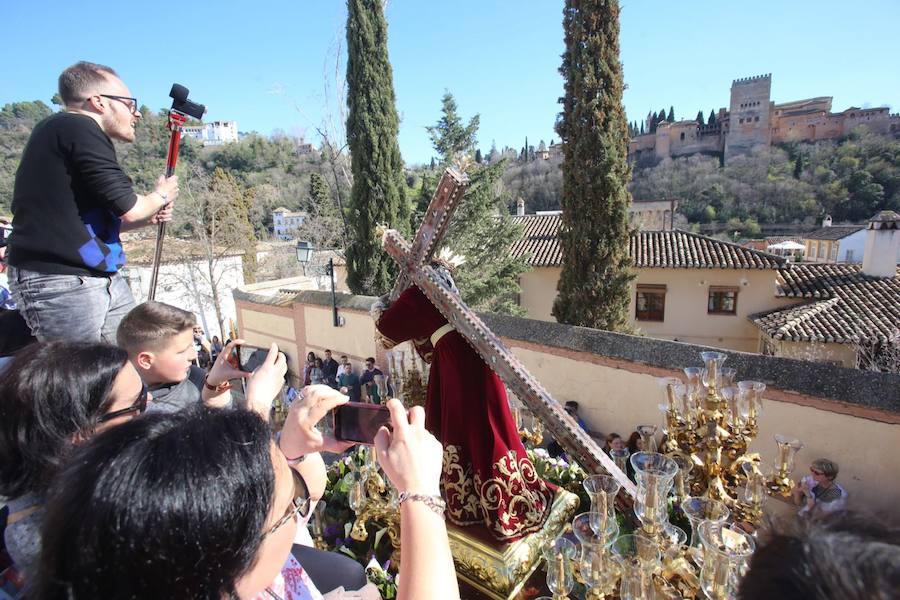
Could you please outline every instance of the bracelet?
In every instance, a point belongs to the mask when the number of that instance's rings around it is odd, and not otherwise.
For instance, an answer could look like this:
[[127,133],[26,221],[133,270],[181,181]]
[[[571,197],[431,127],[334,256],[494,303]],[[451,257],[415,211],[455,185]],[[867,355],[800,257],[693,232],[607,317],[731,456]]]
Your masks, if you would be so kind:
[[232,389],[232,385],[229,381],[225,381],[217,386],[214,386],[208,382],[208,375],[204,382],[204,386],[209,390],[217,393],[221,393],[228,390]]
[[439,516],[443,517],[446,507],[446,503],[441,497],[437,495],[417,494],[404,491],[399,493],[398,498],[398,506],[407,500],[422,502]]
[[166,204],[168,203],[168,194],[166,193],[160,192],[156,192],[163,200],[165,205]]
[[280,446],[280,441],[282,432],[278,431],[275,435],[275,439],[276,445],[290,466],[294,466],[301,463],[306,459],[307,455],[302,455],[295,458],[291,458],[286,455],[283,450]]

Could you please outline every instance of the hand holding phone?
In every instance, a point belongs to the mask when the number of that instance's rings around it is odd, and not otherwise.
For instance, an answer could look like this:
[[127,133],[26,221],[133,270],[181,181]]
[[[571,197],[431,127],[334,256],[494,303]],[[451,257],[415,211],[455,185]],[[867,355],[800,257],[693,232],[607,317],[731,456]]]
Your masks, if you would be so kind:
[[311,385],[302,389],[299,396],[291,405],[280,437],[280,448],[289,459],[321,451],[340,453],[351,447],[355,443],[336,440],[332,435],[324,434],[317,428],[317,424],[333,409],[350,401],[348,397],[326,385]]
[[382,426],[387,426],[390,430],[390,413],[387,406],[354,402],[350,402],[335,408],[332,412],[335,439],[368,445],[373,445],[376,434]]

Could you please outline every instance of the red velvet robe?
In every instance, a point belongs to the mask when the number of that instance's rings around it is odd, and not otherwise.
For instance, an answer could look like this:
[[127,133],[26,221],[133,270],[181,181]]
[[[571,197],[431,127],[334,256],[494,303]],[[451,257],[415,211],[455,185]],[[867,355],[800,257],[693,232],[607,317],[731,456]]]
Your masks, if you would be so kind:
[[[523,447],[510,411],[504,384],[459,333],[453,330],[440,337],[432,351],[426,406],[426,427],[445,445],[442,484],[446,498],[448,519],[458,525],[484,524],[494,538],[503,541],[512,541],[541,528],[549,512],[556,489],[539,478]],[[429,337],[448,322],[418,288],[411,286],[383,313],[375,325],[389,346],[413,339],[419,345],[430,346]]]

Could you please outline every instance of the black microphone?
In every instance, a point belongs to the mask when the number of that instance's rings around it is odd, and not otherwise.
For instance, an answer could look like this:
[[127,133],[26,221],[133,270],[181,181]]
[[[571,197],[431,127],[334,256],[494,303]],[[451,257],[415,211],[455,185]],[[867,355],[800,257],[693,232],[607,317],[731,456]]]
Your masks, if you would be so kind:
[[184,86],[176,83],[173,84],[169,95],[173,99],[172,110],[194,118],[200,120],[206,111],[206,106],[188,100],[189,90]]

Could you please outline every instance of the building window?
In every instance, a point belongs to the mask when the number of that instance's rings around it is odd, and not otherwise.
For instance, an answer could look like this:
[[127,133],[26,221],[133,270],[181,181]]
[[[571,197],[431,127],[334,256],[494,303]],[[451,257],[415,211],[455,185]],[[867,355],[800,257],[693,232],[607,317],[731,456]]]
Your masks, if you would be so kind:
[[635,319],[639,321],[655,321],[660,322],[664,321],[665,299],[666,289],[666,285],[637,285]]
[[757,117],[754,117],[754,121],[757,122],[759,121],[759,116],[755,116]]
[[838,252],[838,245],[836,244],[832,244],[830,254],[830,260],[835,261],[836,261]]
[[710,287],[708,297],[708,314],[736,314],[737,297],[738,293],[737,288],[725,287]]
[[824,259],[826,255],[826,251],[825,242],[820,240],[817,253],[817,258]]
[[685,134],[686,133],[682,132],[680,134],[680,139],[683,141],[685,138]]
[[849,263],[853,263],[854,261],[854,250],[850,249],[846,250],[845,262]]

